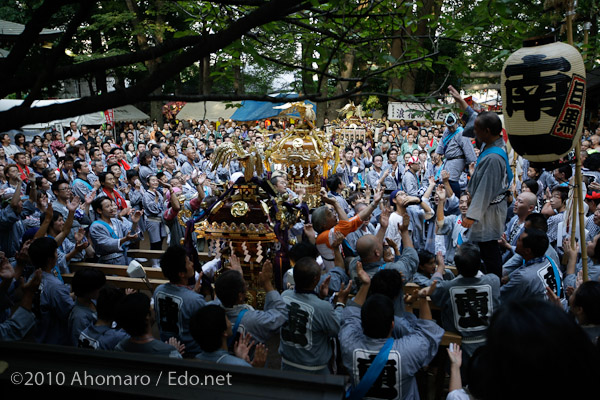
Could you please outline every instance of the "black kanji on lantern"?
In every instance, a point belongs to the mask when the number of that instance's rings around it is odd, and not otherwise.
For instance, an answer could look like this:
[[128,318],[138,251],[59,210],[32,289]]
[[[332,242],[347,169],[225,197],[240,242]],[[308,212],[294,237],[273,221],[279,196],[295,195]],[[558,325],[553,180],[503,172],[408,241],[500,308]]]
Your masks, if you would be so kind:
[[577,132],[583,111],[583,107],[585,96],[585,82],[584,78],[578,75],[574,74],[571,81],[568,94],[559,116],[555,122],[552,131],[552,135],[555,136],[566,139],[572,139],[577,133]]
[[[515,111],[523,111],[526,121],[539,121],[542,112],[555,118],[559,114],[565,101],[568,85],[571,79],[568,75],[561,73],[570,71],[571,65],[568,60],[562,57],[546,59],[547,55],[524,55],[522,64],[508,65],[505,70],[506,80],[505,84],[507,93],[506,106],[506,112],[511,117]],[[548,72],[557,72],[552,75]]]
[[574,79],[572,85],[572,91],[569,97],[569,104],[577,106],[583,106],[583,102],[585,91],[585,84],[582,80]]
[[580,110],[573,108],[567,108],[565,112],[564,116],[558,125],[558,131],[563,133],[567,136],[571,136],[575,134],[577,129],[577,124],[579,120]]

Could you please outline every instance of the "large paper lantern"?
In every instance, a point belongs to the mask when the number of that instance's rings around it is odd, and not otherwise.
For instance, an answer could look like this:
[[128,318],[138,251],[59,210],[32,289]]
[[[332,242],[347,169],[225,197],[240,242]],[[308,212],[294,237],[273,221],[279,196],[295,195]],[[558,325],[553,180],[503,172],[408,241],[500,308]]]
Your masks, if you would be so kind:
[[532,40],[510,56],[504,65],[501,78],[501,88],[504,120],[510,143],[518,154],[533,162],[549,162],[558,160],[569,152],[580,138],[582,131],[582,121],[584,110],[586,83],[584,63],[580,54],[573,46],[563,43],[542,44],[537,40]]

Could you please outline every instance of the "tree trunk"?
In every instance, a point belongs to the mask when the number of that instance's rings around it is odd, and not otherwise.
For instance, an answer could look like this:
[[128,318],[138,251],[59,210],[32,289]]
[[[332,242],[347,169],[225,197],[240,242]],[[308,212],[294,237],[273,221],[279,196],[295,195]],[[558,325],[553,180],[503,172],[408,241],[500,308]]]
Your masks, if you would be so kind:
[[237,57],[236,56],[233,66],[234,79],[233,84],[234,94],[243,94],[244,92],[243,75],[242,70],[241,55]]
[[[106,70],[98,70],[94,75],[95,80],[96,84],[96,93],[93,94],[102,93],[107,93]],[[91,36],[91,46],[93,54],[99,54],[102,52],[101,35],[99,31],[94,31]]]
[[[423,18],[426,15],[432,13],[436,18],[440,15],[442,2],[439,0],[425,0],[422,7],[417,10],[417,14],[408,18],[418,18],[417,29],[413,34],[417,37],[414,39],[407,39],[418,42],[418,48],[423,48],[424,38],[429,28],[427,27],[429,21]],[[414,94],[419,70],[410,68],[403,77],[392,76],[390,83],[390,93],[393,94]],[[404,43],[401,38],[392,39],[391,54],[397,61],[401,56],[403,51]],[[401,29],[394,32],[394,36],[405,34]],[[394,92],[398,90],[402,91],[399,93]]]
[[[327,114],[328,108],[328,102],[317,103],[316,118],[316,123],[317,127],[321,127]],[[327,79],[322,79],[320,89],[321,96],[327,93]]]
[[211,93],[212,82],[210,78],[210,57],[207,56],[200,59],[199,62],[199,81],[198,79],[199,85],[199,93],[205,95]]
[[203,94],[210,94],[212,91],[211,67],[210,64],[210,56],[207,56],[203,58],[202,78],[203,82]]
[[[151,101],[150,108],[150,115],[151,119],[156,120],[161,126],[163,121],[162,106],[162,101]],[[139,13],[136,2],[129,0],[125,0],[127,7],[135,16],[132,21],[134,28],[138,28],[140,26]],[[148,49],[148,42],[146,36],[142,33],[138,33],[136,36],[137,42],[141,49]],[[156,59],[145,62],[145,64],[151,74],[156,70],[161,61],[161,57]],[[164,36],[160,30],[158,29],[154,38],[157,44],[162,44],[164,40]],[[164,24],[164,19],[161,13],[157,11],[155,23],[159,27]],[[152,92],[153,95],[162,94],[162,88],[159,87]],[[156,0],[155,3],[156,10],[160,10],[161,0]],[[138,29],[137,30],[138,32],[142,32]]]
[[[315,84],[313,80],[314,73],[309,72],[301,69],[300,74],[301,74],[302,90],[305,93],[309,93],[314,92]],[[307,64],[306,60],[312,59],[312,54],[313,48],[310,42],[301,42],[302,48],[302,56],[301,58],[302,62],[302,66],[308,68],[312,67],[312,63]]]
[[[393,38],[391,46],[391,55],[396,61],[400,58],[402,54],[402,38]],[[393,95],[399,94],[398,91],[402,90],[401,81],[397,75],[393,74],[391,76],[389,88],[389,93]],[[394,36],[398,36],[402,34],[402,30],[396,30],[393,34]]]
[[[355,57],[354,53],[345,53],[342,58],[342,64],[340,70],[340,76],[343,78],[351,78]],[[339,116],[336,110],[342,108],[346,104],[348,100],[344,99],[339,99],[331,102],[328,110],[328,117],[330,120],[335,119]],[[337,87],[336,94],[341,94],[345,93],[348,89],[348,81],[339,81]]]

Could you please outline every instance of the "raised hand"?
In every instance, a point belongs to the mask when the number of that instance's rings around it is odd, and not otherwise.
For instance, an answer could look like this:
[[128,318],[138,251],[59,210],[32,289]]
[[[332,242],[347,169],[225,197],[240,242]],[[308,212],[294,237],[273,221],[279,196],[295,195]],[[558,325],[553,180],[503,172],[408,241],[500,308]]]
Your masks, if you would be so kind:
[[410,218],[406,210],[403,210],[402,215],[401,213],[402,218],[402,222],[398,224],[398,229],[400,232],[404,232],[408,231],[409,224],[410,222]]
[[52,203],[48,203],[45,212],[45,218],[50,218],[50,220],[53,216],[53,208]]
[[32,275],[31,279],[26,283],[23,283],[23,277],[21,277],[22,289],[26,292],[28,292],[33,293],[37,291],[42,280],[42,271],[41,269],[37,269]]
[[442,170],[441,175],[442,181],[444,182],[448,181],[450,176],[448,171],[446,170]]
[[321,188],[319,194],[323,203],[333,205],[337,203],[337,202],[335,199],[331,198],[328,197],[325,188]]
[[126,241],[133,241],[137,239],[138,238],[138,234],[137,233],[133,234],[131,231],[127,234],[126,239]]
[[556,294],[550,287],[546,286],[546,295],[550,303],[551,303],[562,309],[562,304],[560,299]]
[[176,348],[178,352],[182,355],[185,353],[185,344],[179,342],[175,337],[172,337],[165,341],[165,343],[170,345]]
[[270,260],[266,260],[263,265],[263,269],[259,274],[257,280],[260,285],[267,290],[272,290],[273,288],[272,279],[273,281],[273,266]]
[[316,237],[316,233],[314,229],[312,224],[304,224],[303,230],[307,237],[311,238],[315,238]]
[[[237,357],[242,359],[250,363],[249,354],[250,350],[255,344],[251,337],[252,336],[248,333],[245,335],[240,335],[239,340],[235,342],[234,349],[234,353]],[[234,337],[238,332],[233,332]]]
[[512,248],[511,247],[507,240],[506,234],[504,232],[502,236],[499,240],[498,238],[498,243],[500,247],[508,250]]
[[67,208],[69,211],[74,213],[78,208],[81,202],[81,199],[77,196],[73,196],[73,198],[67,204]]
[[333,238],[333,240],[331,244],[333,248],[335,248],[343,243],[345,237],[343,233],[338,231],[334,231]]
[[15,256],[15,258],[17,262],[17,264],[22,265],[28,264],[30,260],[29,257],[28,250],[30,245],[33,241],[32,239],[28,239],[23,245],[21,249]]
[[595,181],[589,184],[589,188],[594,190],[596,191],[600,190],[600,183]]
[[198,275],[198,277],[196,281],[193,289],[196,293],[200,293],[202,286],[202,280],[203,272],[201,271]]
[[476,221],[467,217],[463,219],[461,225],[466,228],[470,228],[474,223]]
[[446,193],[445,189],[443,185],[438,185],[436,188],[436,194],[437,194],[440,201],[445,201],[446,199]]
[[373,201],[377,204],[383,197],[384,193],[384,189],[383,187],[379,187],[377,191],[375,192]]
[[445,268],[445,262],[443,253],[440,251],[439,250],[436,254],[436,262],[438,266],[438,267],[442,267]]
[[329,285],[331,278],[331,277],[329,274],[323,281],[320,286],[319,289],[319,297],[321,298],[326,298],[329,292]]
[[350,291],[352,287],[352,281],[350,280],[346,286],[345,284],[341,283],[340,289],[337,295],[337,302],[341,302],[345,304],[346,304]]
[[362,284],[370,284],[371,280],[370,276],[368,274],[364,269],[362,264],[363,263],[359,261],[356,265],[356,271],[359,279]]
[[47,195],[46,195],[42,193],[37,204],[38,204],[38,208],[45,213],[49,203]]
[[160,181],[158,182],[164,187],[169,190],[172,189],[172,186],[168,183]]
[[200,173],[197,178],[196,186],[197,185],[203,185],[206,180],[207,177],[205,173]]
[[254,357],[251,363],[253,367],[257,368],[261,368],[265,366],[267,358],[268,353],[268,349],[265,344],[260,343],[256,345],[256,346],[254,354]]
[[131,215],[131,221],[134,223],[138,223],[141,218],[143,214],[143,211],[139,210],[135,210],[137,211],[133,212],[133,215]]
[[432,284],[430,286],[423,288],[419,290],[418,291],[417,297],[420,299],[425,299],[433,294],[436,288],[438,280],[434,280]]
[[396,251],[398,250],[398,245],[392,239],[388,237],[389,238],[385,238],[386,243]]
[[74,235],[74,237],[77,242],[81,241],[84,237],[85,235],[85,231],[83,228],[79,228],[77,232]]
[[450,345],[447,350],[450,361],[452,365],[458,368],[460,368],[460,367],[462,363],[462,351],[459,345],[455,343],[450,343]]
[[451,85],[449,85],[448,88],[450,95],[454,98],[456,102],[458,102],[462,100],[462,98],[459,92]]
[[384,206],[381,212],[379,222],[381,226],[380,229],[386,229],[389,225],[389,218],[391,214],[391,211],[389,207],[385,206]]
[[572,246],[571,245],[571,241],[568,237],[563,240],[563,248],[564,252],[568,255],[569,259],[576,259],[577,256],[579,251],[579,244],[580,243],[576,242],[574,247]]
[[242,270],[240,261],[238,257],[233,253],[232,253],[229,259],[230,264],[230,268],[233,270],[235,270],[243,274],[243,270]]
[[79,252],[89,247],[90,243],[86,241],[80,240],[78,241],[76,241],[75,251]]

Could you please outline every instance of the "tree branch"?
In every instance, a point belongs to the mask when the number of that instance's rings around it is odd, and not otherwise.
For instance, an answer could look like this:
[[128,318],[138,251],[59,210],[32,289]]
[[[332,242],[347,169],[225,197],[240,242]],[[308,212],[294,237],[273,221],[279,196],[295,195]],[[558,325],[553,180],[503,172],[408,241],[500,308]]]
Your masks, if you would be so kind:
[[[99,71],[106,71],[115,68],[159,58],[171,52],[183,49],[187,47],[203,44],[207,42],[208,38],[202,35],[198,36],[190,36],[170,40],[161,45],[154,46],[150,48],[132,53],[107,57],[79,63],[74,65],[56,68],[55,71],[48,74],[47,82],[81,77],[87,74],[92,74]],[[7,79],[0,88],[0,95],[10,93],[30,87],[32,83],[24,79],[13,80]]]
[[302,0],[288,0],[284,1],[272,0],[270,2],[231,24],[228,28],[210,36],[203,45],[197,45],[176,57],[170,62],[163,64],[153,73],[144,80],[132,87],[96,96],[86,97],[72,102],[32,108],[19,106],[0,113],[0,131],[7,131],[27,124],[50,121],[107,109],[138,102],[146,98],[155,89],[160,86],[171,77],[199,59],[226,47],[240,38],[251,29],[279,19],[306,3]]
[[12,76],[21,64],[34,43],[38,38],[40,33],[49,20],[51,16],[55,14],[60,8],[67,4],[75,2],[79,0],[45,0],[42,4],[33,14],[32,18],[26,25],[24,30],[11,50],[6,59],[0,61],[0,75],[6,78]]
[[26,107],[30,107],[33,101],[37,99],[48,76],[48,71],[51,71],[55,66],[59,59],[64,55],[64,51],[79,27],[80,23],[88,18],[94,6],[94,2],[84,1],[80,1],[80,8],[70,22],[58,45],[53,48],[51,55],[47,60],[47,64],[44,65],[44,69],[38,77],[32,89],[21,106]]

